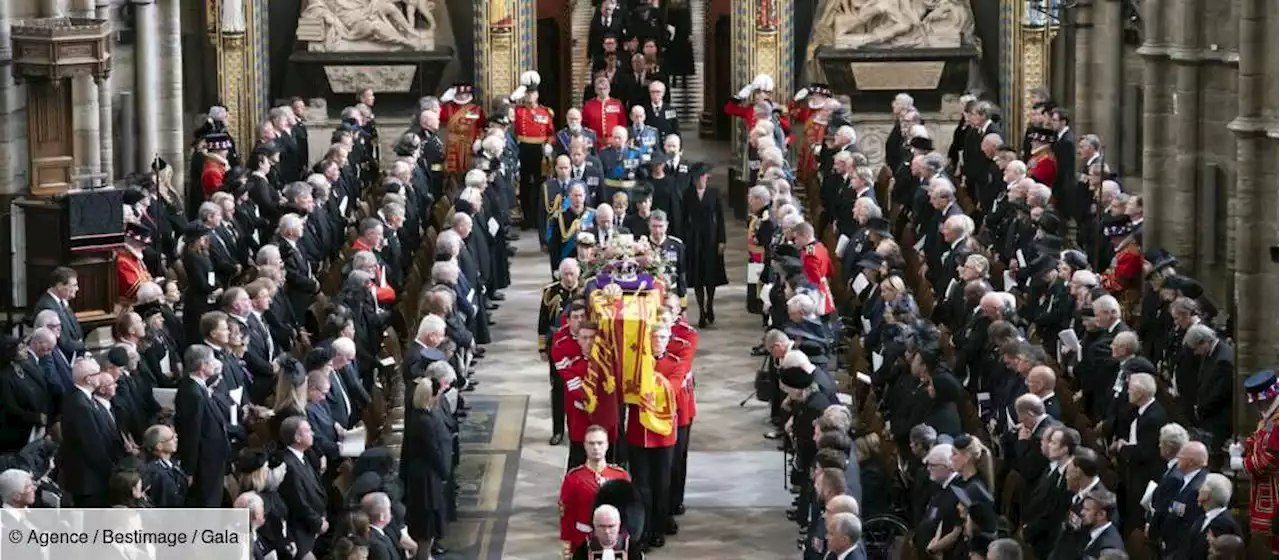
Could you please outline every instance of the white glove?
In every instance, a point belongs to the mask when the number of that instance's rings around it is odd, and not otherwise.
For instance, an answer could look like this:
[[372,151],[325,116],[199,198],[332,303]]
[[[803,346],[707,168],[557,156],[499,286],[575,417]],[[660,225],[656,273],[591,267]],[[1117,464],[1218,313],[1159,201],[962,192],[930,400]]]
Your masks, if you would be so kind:
[[478,139],[473,142],[472,147],[473,152],[476,153],[480,152],[481,148],[481,140]]
[[456,92],[456,88],[450,87],[444,92],[440,98],[440,101],[445,103],[450,102],[455,98]]
[[1230,457],[1230,469],[1234,471],[1240,471],[1244,470],[1244,465],[1242,457]]
[[741,100],[746,100],[755,89],[756,89],[754,84],[748,84],[738,91],[735,97]]
[[527,92],[527,88],[524,86],[520,86],[510,94],[509,99],[510,101],[515,102],[521,100],[525,96]]
[[1244,449],[1242,444],[1237,441],[1231,444],[1228,449],[1229,456],[1233,458],[1241,458],[1243,454]]
[[808,97],[810,91],[806,88],[801,88],[796,92],[794,96],[794,100],[798,102],[803,100]]
[[543,149],[542,149],[544,157],[550,157],[553,153],[553,149],[551,144],[543,144]]
[[670,38],[673,39],[675,38],[675,33],[676,31],[674,26],[672,25],[667,25],[666,28],[668,32]]
[[756,90],[771,91],[774,89],[774,81],[768,74],[759,74],[754,78],[752,83]]

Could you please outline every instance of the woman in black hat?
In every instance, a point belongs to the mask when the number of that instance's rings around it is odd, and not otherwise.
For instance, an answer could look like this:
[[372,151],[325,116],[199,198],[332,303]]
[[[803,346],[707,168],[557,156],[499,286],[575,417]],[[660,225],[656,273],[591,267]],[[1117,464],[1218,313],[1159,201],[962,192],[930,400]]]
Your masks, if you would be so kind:
[[18,338],[4,334],[0,339],[0,453],[18,452],[30,441],[33,434],[41,435],[48,423],[50,399],[43,375],[34,360],[30,359],[26,346]]
[[690,171],[693,187],[687,191],[683,202],[686,255],[687,286],[694,290],[699,309],[699,327],[704,327],[715,322],[714,302],[716,287],[728,284],[724,256],[726,235],[725,230],[724,212],[718,189],[708,186],[710,166],[704,163],[696,163]]
[[209,254],[209,228],[198,221],[193,221],[187,225],[184,235],[184,247],[182,251],[182,262],[187,280],[187,286],[183,294],[183,318],[185,341],[188,345],[203,340],[199,327],[200,320],[204,313],[215,309],[215,298],[222,292],[218,286],[213,264]]
[[258,536],[267,546],[268,550],[275,551],[278,558],[290,558],[289,541],[286,535],[284,521],[288,513],[288,508],[278,491],[286,470],[285,464],[280,463],[273,469],[268,462],[269,454],[263,449],[247,448],[242,450],[232,466],[241,493],[252,491],[259,495],[263,501],[265,522],[258,530]]

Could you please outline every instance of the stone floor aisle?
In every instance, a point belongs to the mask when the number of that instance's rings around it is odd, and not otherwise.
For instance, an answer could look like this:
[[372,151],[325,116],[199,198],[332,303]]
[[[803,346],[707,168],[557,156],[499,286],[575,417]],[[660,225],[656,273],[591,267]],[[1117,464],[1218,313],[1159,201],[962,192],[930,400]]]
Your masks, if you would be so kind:
[[[717,326],[703,330],[694,368],[697,385],[698,415],[693,426],[685,515],[679,518],[681,533],[668,539],[668,546],[649,555],[653,558],[758,558],[777,559],[797,557],[795,526],[782,516],[791,498],[783,486],[783,458],[771,442],[763,439],[767,406],[752,399],[742,408],[738,403],[749,394],[759,361],[748,354],[760,335],[759,318],[745,311],[745,225],[731,222],[727,229],[729,277],[732,283],[717,292]],[[492,557],[526,560],[551,560],[559,557],[557,498],[567,456],[567,445],[549,447],[550,417],[548,365],[537,358],[535,329],[540,286],[549,281],[549,266],[530,232],[523,232],[513,264],[513,285],[506,290],[507,299],[495,315],[498,323],[487,361],[481,365],[479,395],[529,395],[530,405],[524,431],[514,498],[504,531],[495,535],[502,543],[489,549]],[[713,185],[726,192],[725,152],[693,141],[686,148],[690,158],[716,163]]]

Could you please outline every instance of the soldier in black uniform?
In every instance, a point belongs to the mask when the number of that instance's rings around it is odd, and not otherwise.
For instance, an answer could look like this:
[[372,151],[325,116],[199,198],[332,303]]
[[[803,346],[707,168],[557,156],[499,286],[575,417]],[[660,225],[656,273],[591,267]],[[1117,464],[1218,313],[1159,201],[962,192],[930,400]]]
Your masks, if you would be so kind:
[[664,260],[664,274],[666,278],[668,289],[680,297],[683,305],[686,297],[687,285],[685,274],[685,246],[683,240],[667,234],[670,224],[668,214],[660,210],[653,210],[649,222],[649,240]]
[[542,287],[538,323],[538,346],[542,359],[550,364],[550,373],[553,434],[549,442],[551,446],[559,445],[564,439],[565,419],[564,384],[549,358],[550,348],[553,337],[561,325],[561,317],[566,311],[570,303],[582,297],[581,270],[577,260],[573,258],[566,258],[559,263],[559,279]]

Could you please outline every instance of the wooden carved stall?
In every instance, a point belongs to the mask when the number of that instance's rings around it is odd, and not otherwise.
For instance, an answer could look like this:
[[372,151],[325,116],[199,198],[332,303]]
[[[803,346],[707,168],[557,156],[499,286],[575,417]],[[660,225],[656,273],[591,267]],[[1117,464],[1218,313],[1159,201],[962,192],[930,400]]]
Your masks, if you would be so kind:
[[12,27],[14,81],[27,85],[30,193],[13,202],[24,218],[23,240],[11,240],[25,257],[26,302],[14,302],[30,309],[45,288],[50,272],[58,266],[69,266],[79,272],[81,291],[71,305],[87,328],[113,319],[116,285],[113,251],[123,240],[121,192],[111,188],[79,190],[73,129],[72,79],[88,76],[99,82],[111,72],[111,26],[106,20],[61,17],[16,21]]

